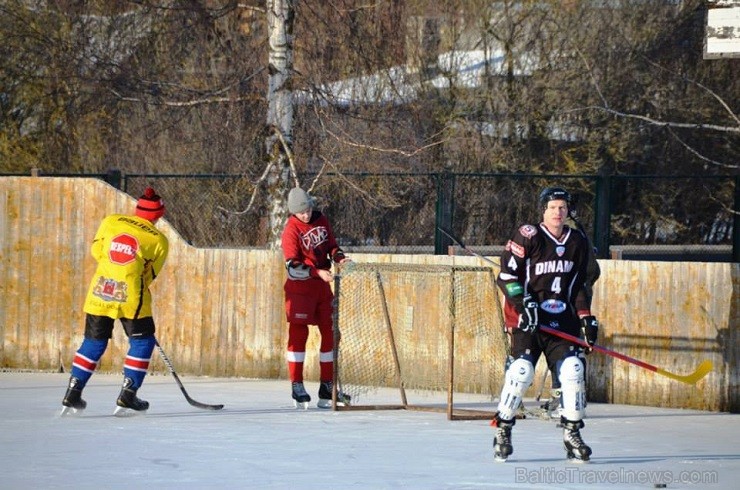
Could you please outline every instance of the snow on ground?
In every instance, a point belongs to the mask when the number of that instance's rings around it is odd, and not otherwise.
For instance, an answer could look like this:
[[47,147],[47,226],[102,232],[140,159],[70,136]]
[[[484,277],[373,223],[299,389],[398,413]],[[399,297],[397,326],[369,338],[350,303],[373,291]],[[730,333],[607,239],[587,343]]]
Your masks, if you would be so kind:
[[[286,488],[315,489],[438,489],[535,488],[644,489],[665,482],[667,489],[740,489],[740,415],[723,413],[590,403],[583,438],[595,451],[590,464],[565,462],[560,431],[551,420],[527,419],[518,421],[513,433],[514,453],[506,464],[492,461],[492,431],[487,420],[448,421],[443,413],[398,410],[337,412],[312,408],[304,412],[293,409],[288,381],[181,377],[189,396],[201,402],[226,404],[222,411],[206,411],[190,406],[170,375],[149,375],[138,395],[152,403],[145,416],[122,418],[111,416],[122,376],[98,373],[94,376],[83,393],[89,407],[81,417],[58,417],[68,374],[1,372],[0,381],[0,489],[127,489]],[[315,399],[318,383],[307,382],[307,388]],[[480,409],[492,410],[491,400],[480,400]]]

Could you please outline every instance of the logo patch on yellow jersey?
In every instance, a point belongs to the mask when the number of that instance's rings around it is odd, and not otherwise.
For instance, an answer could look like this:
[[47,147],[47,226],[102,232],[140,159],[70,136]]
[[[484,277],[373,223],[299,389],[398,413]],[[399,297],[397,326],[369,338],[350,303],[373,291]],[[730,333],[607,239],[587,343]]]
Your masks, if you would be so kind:
[[100,298],[105,301],[112,301],[124,303],[127,301],[128,295],[128,288],[125,281],[118,281],[100,276],[92,291],[93,295]]
[[126,233],[124,233],[114,237],[111,241],[109,252],[109,258],[112,263],[119,265],[125,265],[136,260],[136,254],[139,248],[139,242],[135,237]]

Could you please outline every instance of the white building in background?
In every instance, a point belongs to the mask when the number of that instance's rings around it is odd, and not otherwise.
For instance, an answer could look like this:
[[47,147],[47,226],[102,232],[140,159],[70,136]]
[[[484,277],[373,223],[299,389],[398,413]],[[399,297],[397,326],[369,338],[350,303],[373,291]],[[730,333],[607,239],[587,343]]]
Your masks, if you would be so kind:
[[704,50],[704,59],[740,58],[740,0],[709,0],[708,4]]

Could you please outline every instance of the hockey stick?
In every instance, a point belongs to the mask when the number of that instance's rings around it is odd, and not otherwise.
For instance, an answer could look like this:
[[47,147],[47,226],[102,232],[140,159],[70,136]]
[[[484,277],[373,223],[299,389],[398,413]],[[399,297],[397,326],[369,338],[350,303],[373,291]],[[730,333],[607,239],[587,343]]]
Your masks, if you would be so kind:
[[456,244],[465,251],[471,255],[479,258],[493,265],[498,266],[498,264],[491,260],[479,254],[474,251],[467,248],[462,241],[452,235],[452,234],[441,227],[438,226],[437,229],[449,238]]
[[[670,378],[681,382],[694,385],[714,369],[711,361],[707,360],[703,361],[692,374],[683,376],[669,372],[663,369],[606,348],[598,345],[589,346],[585,340],[575,337],[563,332],[544,326],[538,327],[543,331],[560,337],[585,347],[590,347],[595,350],[605,354],[628,362]],[[482,256],[471,250],[467,249],[463,243],[441,227],[437,227],[440,231],[468,253],[481,259],[496,265],[492,260]]]
[[155,344],[162,358],[189,404],[198,408],[209,410],[219,410],[223,408],[223,404],[212,405],[199,402],[191,398],[186,391],[176,372],[172,363],[165,353],[163,349],[155,337]]
[[709,360],[704,360],[697,368],[694,372],[688,375],[680,375],[669,372],[663,369],[601,346],[595,344],[591,346],[584,340],[578,337],[573,336],[559,330],[544,326],[538,327],[544,332],[554,335],[585,347],[591,347],[592,349],[633,364],[656,373],[684,383],[694,385],[712,371],[713,367],[713,363]]
[[543,395],[545,384],[547,380],[550,370],[545,365],[545,370],[544,368],[543,373],[541,383],[537,394],[535,398],[536,401],[539,401]]

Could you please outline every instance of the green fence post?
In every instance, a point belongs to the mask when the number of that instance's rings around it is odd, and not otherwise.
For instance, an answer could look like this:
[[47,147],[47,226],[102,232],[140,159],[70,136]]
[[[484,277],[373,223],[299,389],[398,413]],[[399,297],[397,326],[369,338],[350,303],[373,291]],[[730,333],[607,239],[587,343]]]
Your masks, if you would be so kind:
[[610,196],[611,180],[609,176],[603,174],[596,177],[596,198],[595,209],[594,232],[594,245],[597,249],[597,258],[610,258],[610,229],[611,209]]
[[121,171],[117,169],[109,169],[107,172],[104,180],[111,185],[117,189],[121,190],[122,175]]
[[734,204],[733,227],[732,254],[732,261],[736,263],[740,262],[740,176],[736,176],[734,180]]
[[449,247],[453,244],[449,237],[439,231],[440,227],[447,230],[453,230],[454,200],[455,174],[446,172],[442,174],[436,174],[437,186],[436,214],[435,219],[435,255],[447,255]]

